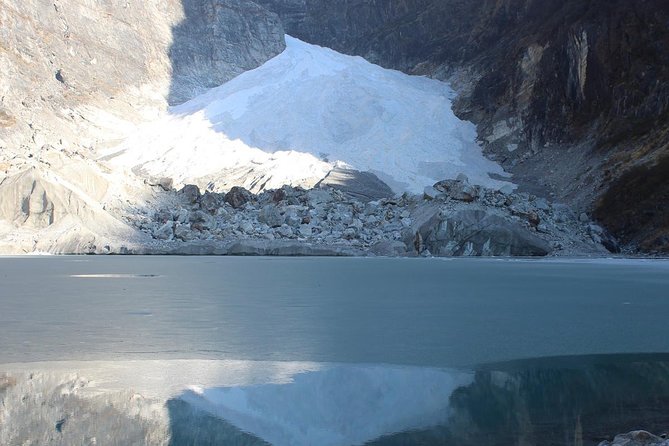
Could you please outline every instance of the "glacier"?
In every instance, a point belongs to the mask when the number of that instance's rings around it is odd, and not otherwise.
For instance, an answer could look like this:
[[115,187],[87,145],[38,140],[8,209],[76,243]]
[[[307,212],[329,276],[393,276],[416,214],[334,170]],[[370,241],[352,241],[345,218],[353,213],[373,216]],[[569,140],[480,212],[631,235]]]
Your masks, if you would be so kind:
[[192,183],[209,190],[222,191],[238,185],[255,192],[287,185],[312,188],[336,166],[374,173],[397,193],[408,192],[419,193],[437,181],[465,174],[472,183],[496,189],[510,183],[495,178],[511,177],[498,164],[485,158],[477,142],[475,124],[458,119],[451,109],[455,94],[448,84],[421,76],[412,76],[372,64],[359,57],[348,56],[286,36],[286,50],[263,65],[168,111],[161,119],[140,126],[121,144],[108,150],[102,157],[113,165],[144,175],[171,177],[177,186]]

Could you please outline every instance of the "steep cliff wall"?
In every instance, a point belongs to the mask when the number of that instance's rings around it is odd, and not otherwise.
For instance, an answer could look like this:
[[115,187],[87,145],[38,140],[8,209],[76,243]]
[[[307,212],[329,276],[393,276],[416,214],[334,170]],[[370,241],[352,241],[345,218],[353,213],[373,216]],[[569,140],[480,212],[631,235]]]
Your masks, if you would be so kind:
[[[654,176],[662,176],[658,160],[669,151],[669,5],[663,0],[626,1],[622,0],[477,0],[402,0],[390,2],[379,0],[259,0],[282,16],[288,32],[309,41],[361,56],[384,66],[451,80],[461,93],[456,107],[460,117],[475,121],[488,154],[516,174],[516,179],[528,189],[576,204],[581,210],[594,211],[600,220],[614,230],[622,225],[629,229],[618,233],[626,242],[646,243],[634,234],[634,225],[620,223],[600,201],[614,181],[620,187],[636,187],[627,173],[640,166]],[[625,204],[631,214],[651,213],[650,226],[665,234],[669,231],[669,223],[646,205],[649,200],[632,200]],[[652,249],[669,250],[669,245],[661,243]]]
[[107,0],[95,3],[72,0],[0,0],[0,151],[18,156],[33,153],[45,143],[71,150],[92,147],[123,135],[129,124],[151,117],[166,106],[167,95],[172,102],[179,102],[189,98],[201,88],[219,84],[246,70],[256,67],[283,50],[283,29],[277,16],[248,0],[171,0],[156,2],[133,0]]

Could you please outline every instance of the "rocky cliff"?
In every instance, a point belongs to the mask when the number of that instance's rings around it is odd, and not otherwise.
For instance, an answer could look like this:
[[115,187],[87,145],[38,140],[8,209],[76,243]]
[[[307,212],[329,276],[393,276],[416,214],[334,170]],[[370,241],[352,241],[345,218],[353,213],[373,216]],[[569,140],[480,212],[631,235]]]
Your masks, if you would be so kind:
[[[538,0],[443,0],[406,0],[389,2],[380,0],[262,0],[258,1],[281,15],[288,32],[305,40],[364,57],[384,66],[452,81],[460,94],[456,109],[460,117],[475,121],[488,154],[513,172],[526,190],[576,204],[581,210],[591,212],[625,242],[648,251],[669,252],[669,221],[666,214],[668,185],[665,166],[669,151],[669,6],[661,0],[622,1]],[[653,179],[640,182],[639,175]]]
[[162,2],[146,2],[138,0],[112,0],[92,3],[69,0],[1,0],[0,5],[0,223],[0,251],[14,253],[41,250],[53,252],[99,252],[105,246],[111,248],[136,241],[136,231],[119,220],[119,216],[134,211],[131,205],[154,193],[131,176],[115,175],[96,161],[102,149],[115,145],[139,124],[155,118],[171,103],[182,102],[205,89],[224,82],[244,71],[255,68],[282,51],[285,45],[283,28],[277,15],[248,0],[170,0]]
[[242,72],[256,67],[283,50],[283,29],[277,16],[248,0],[170,0],[162,2],[147,2],[136,0],[110,0],[93,4],[68,0],[37,0],[23,1],[3,0],[0,4],[0,147],[5,163],[35,154],[45,144],[70,150],[90,148],[112,142],[124,136],[132,124],[149,119],[166,106],[166,100],[181,102],[206,88],[219,84]]

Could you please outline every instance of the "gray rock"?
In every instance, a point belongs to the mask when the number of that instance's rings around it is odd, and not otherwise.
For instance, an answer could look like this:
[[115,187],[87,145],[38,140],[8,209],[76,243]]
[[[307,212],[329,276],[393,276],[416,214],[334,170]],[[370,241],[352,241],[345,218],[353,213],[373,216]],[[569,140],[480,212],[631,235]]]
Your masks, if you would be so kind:
[[336,167],[328,173],[324,179],[317,183],[316,187],[331,187],[340,191],[353,198],[363,201],[377,200],[383,198],[395,196],[391,188],[375,175],[370,172],[364,172]]
[[177,224],[174,229],[174,237],[185,242],[191,241],[196,238],[191,229],[188,225],[181,224]]
[[551,252],[551,248],[548,243],[534,235],[521,225],[512,222],[497,215],[481,210],[462,210],[435,217],[421,228],[420,232],[426,249],[435,254],[442,256],[481,255],[504,256],[545,256]]
[[260,211],[258,217],[258,221],[266,224],[270,227],[279,227],[285,223],[285,217],[281,215],[281,214],[275,205],[270,204],[263,207]]
[[223,196],[215,193],[205,192],[205,194],[201,197],[200,202],[200,208],[212,214],[216,213],[223,203]]
[[200,191],[197,185],[189,184],[183,187],[178,193],[181,200],[187,204],[194,204],[198,202],[200,198]]
[[669,440],[657,436],[642,430],[634,431],[624,434],[617,435],[612,442],[606,441],[601,442],[598,446],[669,446]]
[[544,211],[549,211],[550,207],[546,199],[542,198],[540,198],[535,201],[534,206],[538,209]]
[[600,226],[593,223],[592,223],[587,226],[587,230],[590,235],[597,235],[601,236],[604,232],[604,229]]
[[514,190],[514,186],[510,184],[505,184],[499,188],[499,191],[503,194],[508,195],[512,194]]
[[151,186],[161,187],[164,191],[168,191],[172,190],[173,186],[173,182],[172,178],[166,177],[149,177],[145,182]]
[[176,217],[176,221],[180,223],[185,223],[189,221],[190,221],[190,217],[189,213],[187,209],[181,208],[178,212]]
[[243,0],[183,0],[185,20],[172,29],[172,46],[170,50],[173,83],[169,97],[170,104],[177,104],[187,100],[209,88],[218,86],[247,70],[255,68],[283,50],[285,46],[282,39],[284,31],[279,18],[254,2]]
[[313,229],[311,225],[305,224],[301,225],[298,230],[298,234],[302,237],[311,237],[313,233]]
[[371,215],[366,218],[366,224],[370,226],[376,225],[379,221],[379,219],[378,217],[374,215]]
[[576,216],[570,207],[566,205],[562,204],[554,204],[553,209],[554,219],[556,223],[565,223],[571,221],[576,220]]
[[272,201],[276,204],[277,204],[283,201],[287,198],[287,194],[285,190],[286,189],[276,189],[272,194]]
[[283,238],[290,238],[294,236],[294,232],[292,228],[285,224],[277,228],[276,233],[279,235]]
[[246,234],[251,234],[254,232],[254,228],[251,222],[247,220],[245,220],[240,223],[238,229],[242,232]]
[[248,202],[252,200],[253,194],[244,188],[236,186],[231,188],[229,192],[225,196],[224,201],[235,209],[239,209],[244,207]]
[[303,219],[295,209],[290,209],[286,211],[285,216],[285,223],[292,227],[295,228],[299,227],[302,223]]
[[309,202],[315,207],[320,204],[326,204],[330,203],[334,201],[334,198],[329,189],[312,189],[307,192],[307,197]]
[[153,219],[157,222],[164,224],[169,221],[173,219],[172,213],[170,210],[164,209],[160,209],[160,210],[156,212]]
[[431,186],[427,186],[426,188],[425,186],[423,193],[424,199],[432,200],[437,198],[444,195],[443,194],[435,188]]
[[349,240],[357,238],[358,234],[358,233],[357,229],[353,227],[348,227],[350,228],[345,229],[342,235],[343,239]]
[[173,226],[173,222],[168,222],[156,230],[153,234],[154,238],[161,240],[170,240],[174,237]]
[[370,249],[370,250],[374,255],[390,257],[403,256],[407,254],[407,248],[405,243],[400,241],[390,240],[386,240],[375,243]]
[[479,194],[479,187],[471,185],[469,183],[461,181],[456,181],[450,185],[446,192],[449,197],[454,200],[462,201],[467,202],[473,202],[478,198]]
[[190,220],[192,223],[191,227],[198,230],[203,231],[215,229],[217,225],[216,219],[211,215],[203,211],[199,210],[190,214]]
[[228,255],[263,256],[344,256],[361,255],[361,252],[350,247],[340,246],[323,246],[313,245],[309,243],[295,241],[249,240],[243,240],[232,245],[227,251]]

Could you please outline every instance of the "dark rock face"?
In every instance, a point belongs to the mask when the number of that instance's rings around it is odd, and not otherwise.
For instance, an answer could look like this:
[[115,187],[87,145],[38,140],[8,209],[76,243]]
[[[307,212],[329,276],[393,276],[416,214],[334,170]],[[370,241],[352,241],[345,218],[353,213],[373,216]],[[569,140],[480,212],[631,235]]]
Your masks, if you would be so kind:
[[229,204],[234,208],[237,209],[242,207],[253,198],[253,194],[244,188],[242,187],[234,186],[225,196],[224,201]]
[[[405,0],[389,2],[384,0],[258,0],[262,4],[279,13],[289,34],[347,53],[356,54],[387,67],[451,80],[460,95],[454,107],[461,118],[476,122],[487,153],[515,174],[515,179],[531,192],[552,195],[587,211],[619,179],[638,168],[652,169],[660,157],[669,154],[669,8],[664,0],[592,0],[483,0],[476,2],[465,0]],[[656,203],[629,201],[630,216],[652,212]],[[626,235],[627,240],[646,249],[649,243],[644,230]],[[606,207],[596,213],[606,225],[611,220]],[[632,219],[625,221],[628,231],[635,231]],[[663,228],[653,223],[655,232]]]
[[168,54],[172,64],[172,83],[168,100],[172,104],[181,103],[210,88],[218,86],[243,72],[257,67],[273,56],[279,54],[285,48],[284,33],[279,17],[252,1],[226,0],[183,0],[185,20],[173,29],[173,43]]
[[[655,166],[641,166],[631,169],[614,182],[611,187],[598,204],[596,217],[625,242],[640,245],[645,251],[665,254],[669,253],[669,156],[660,160]],[[639,212],[640,207],[644,212]]]

